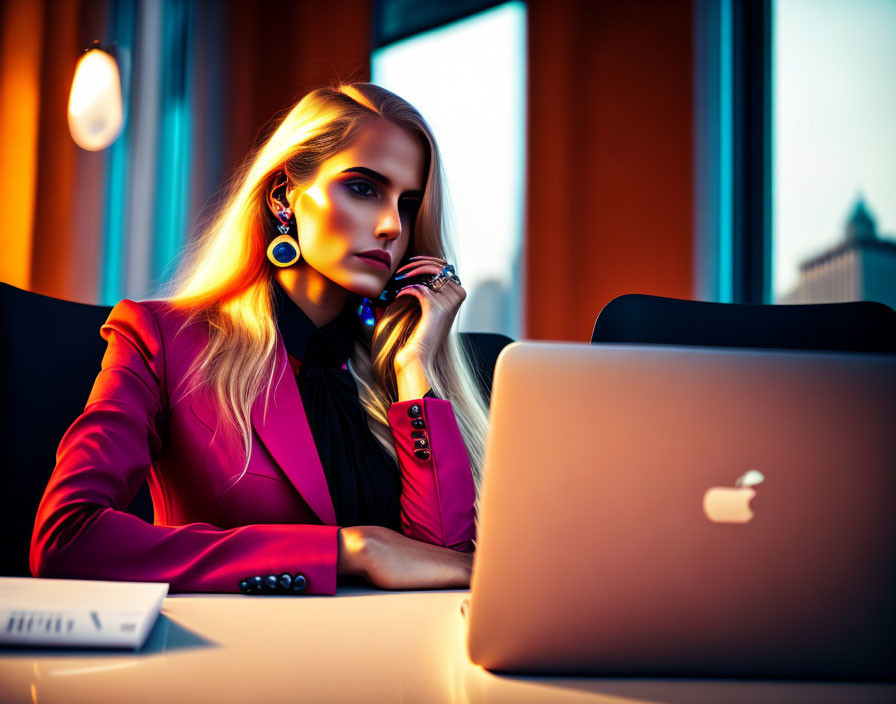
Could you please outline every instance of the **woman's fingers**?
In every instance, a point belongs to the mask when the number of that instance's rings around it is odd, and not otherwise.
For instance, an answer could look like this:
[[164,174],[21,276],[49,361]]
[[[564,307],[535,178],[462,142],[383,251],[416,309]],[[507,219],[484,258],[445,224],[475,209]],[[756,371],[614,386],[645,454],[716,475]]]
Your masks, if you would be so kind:
[[401,271],[415,266],[426,265],[436,267],[439,271],[448,264],[446,260],[436,257],[420,255],[409,258],[405,264],[397,270],[396,274]]
[[425,307],[429,305],[429,300],[425,292],[427,290],[425,286],[418,284],[403,287],[396,295],[394,299],[404,296],[411,296],[417,298],[420,302],[422,307]]
[[426,274],[437,275],[444,267],[437,264],[429,262],[416,262],[404,266],[396,271],[396,278],[407,278],[418,275]]
[[427,305],[433,302],[443,302],[446,307],[455,310],[466,297],[466,292],[461,285],[449,280],[439,291],[435,291],[422,284],[413,284],[400,289],[396,295],[396,299],[403,295],[410,295],[416,297],[423,305]]

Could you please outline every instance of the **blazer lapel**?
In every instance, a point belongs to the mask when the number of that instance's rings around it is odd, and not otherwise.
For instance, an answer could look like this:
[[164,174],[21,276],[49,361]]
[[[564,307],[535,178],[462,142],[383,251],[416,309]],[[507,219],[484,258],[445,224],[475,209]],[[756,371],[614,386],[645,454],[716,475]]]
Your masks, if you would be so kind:
[[318,453],[307,420],[299,391],[289,364],[284,344],[278,336],[277,363],[274,376],[276,387],[269,396],[265,415],[265,394],[255,401],[251,415],[253,426],[264,445],[309,506],[323,523],[329,525],[336,525],[335,513]]

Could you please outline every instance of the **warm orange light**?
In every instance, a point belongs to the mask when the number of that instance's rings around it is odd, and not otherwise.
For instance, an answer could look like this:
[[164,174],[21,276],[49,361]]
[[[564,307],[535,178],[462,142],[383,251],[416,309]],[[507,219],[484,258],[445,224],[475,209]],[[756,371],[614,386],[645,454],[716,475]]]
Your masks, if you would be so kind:
[[105,51],[96,48],[88,51],[79,60],[75,72],[68,105],[68,124],[74,141],[85,150],[98,151],[108,147],[120,134],[123,124],[123,114],[120,75],[115,59]]
[[303,195],[308,197],[321,208],[326,205],[326,196],[321,189],[319,185],[314,184],[303,192]]

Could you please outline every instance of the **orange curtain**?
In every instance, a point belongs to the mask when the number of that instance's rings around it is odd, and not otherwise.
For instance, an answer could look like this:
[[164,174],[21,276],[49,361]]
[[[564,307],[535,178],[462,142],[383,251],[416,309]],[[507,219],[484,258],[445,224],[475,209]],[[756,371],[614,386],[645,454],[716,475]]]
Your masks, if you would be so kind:
[[592,0],[529,0],[529,98],[526,269],[526,334],[529,338],[589,341],[596,315],[605,304],[618,295],[634,292],[688,298],[692,296],[693,142],[693,92],[692,83],[693,9],[691,0],[640,0],[636,2],[596,2]]
[[[0,7],[0,85],[0,203],[0,280],[24,288],[72,300],[93,301],[95,289],[100,231],[91,225],[90,213],[98,210],[103,173],[90,168],[90,160],[82,159],[68,132],[66,113],[68,96],[76,60],[91,39],[102,36],[106,3],[101,0],[9,0]],[[100,158],[90,154],[96,164]]]
[[341,80],[369,81],[370,75],[372,0],[294,0],[286,3],[229,2],[227,33],[223,52],[228,69],[228,113],[229,135],[226,145],[226,163],[233,167],[244,158],[249,148],[258,144],[274,130],[275,122],[270,118],[289,108],[303,95],[312,89]]
[[39,103],[42,4],[25,0],[10,0],[0,5],[0,119],[0,253],[0,280],[24,288],[30,285],[32,222],[37,152],[37,119]]
[[[96,210],[101,206],[102,174],[97,170],[91,179],[78,174],[79,149],[70,136],[67,119],[67,106],[76,60],[104,24],[104,9],[100,3],[74,0],[45,0],[44,39],[41,66],[41,106],[38,124],[39,142],[34,209],[31,280],[31,289],[47,295],[78,300],[89,300],[95,295],[93,283],[96,279],[101,236],[99,228],[80,228],[75,210],[76,199],[85,198],[91,193],[90,200]],[[92,161],[100,164],[101,156],[91,153]],[[83,33],[89,35],[87,40],[78,39]]]

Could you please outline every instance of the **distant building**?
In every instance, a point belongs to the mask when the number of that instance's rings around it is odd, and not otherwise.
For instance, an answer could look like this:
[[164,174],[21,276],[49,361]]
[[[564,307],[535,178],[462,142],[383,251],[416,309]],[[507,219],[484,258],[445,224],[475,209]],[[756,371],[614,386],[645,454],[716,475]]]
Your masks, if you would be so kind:
[[847,223],[844,241],[830,249],[802,262],[800,266],[800,277],[796,288],[782,299],[781,303],[823,303],[862,300],[880,301],[896,309],[896,243],[879,238],[874,220],[861,198]]

